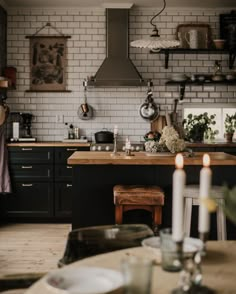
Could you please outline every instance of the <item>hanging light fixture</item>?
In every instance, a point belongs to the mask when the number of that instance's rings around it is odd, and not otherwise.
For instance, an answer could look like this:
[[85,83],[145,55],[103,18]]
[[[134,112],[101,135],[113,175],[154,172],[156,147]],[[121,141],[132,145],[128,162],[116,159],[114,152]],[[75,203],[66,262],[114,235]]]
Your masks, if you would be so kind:
[[136,40],[131,42],[130,44],[132,47],[143,48],[147,48],[154,51],[158,51],[161,49],[165,49],[177,47],[181,44],[180,43],[178,40],[170,40],[162,39],[159,34],[157,27],[155,24],[153,24],[154,19],[163,12],[166,6],[166,2],[167,1],[163,0],[164,5],[160,12],[159,12],[151,18],[150,23],[153,27],[153,29],[152,33],[149,38]]

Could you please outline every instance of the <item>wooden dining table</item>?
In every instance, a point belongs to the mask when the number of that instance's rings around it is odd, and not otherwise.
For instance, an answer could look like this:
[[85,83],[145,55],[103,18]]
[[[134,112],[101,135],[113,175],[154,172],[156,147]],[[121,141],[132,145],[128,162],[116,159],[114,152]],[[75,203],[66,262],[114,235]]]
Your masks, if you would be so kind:
[[[207,255],[203,257],[202,264],[203,279],[202,283],[207,286],[216,291],[216,293],[235,294],[236,292],[236,241],[207,241]],[[136,248],[131,248],[93,256],[73,263],[67,266],[75,269],[83,266],[102,267],[112,269],[120,270],[121,260],[125,257],[130,255],[146,257],[154,259],[154,264],[152,280],[152,287],[151,294],[164,294],[171,293],[172,290],[177,287],[180,275],[180,273],[173,273],[162,270],[160,263],[161,263],[161,254],[159,249],[151,250],[150,248],[140,247],[134,247]],[[46,280],[47,276],[45,276],[28,289],[24,294],[60,294],[60,290],[51,287],[47,287]]]

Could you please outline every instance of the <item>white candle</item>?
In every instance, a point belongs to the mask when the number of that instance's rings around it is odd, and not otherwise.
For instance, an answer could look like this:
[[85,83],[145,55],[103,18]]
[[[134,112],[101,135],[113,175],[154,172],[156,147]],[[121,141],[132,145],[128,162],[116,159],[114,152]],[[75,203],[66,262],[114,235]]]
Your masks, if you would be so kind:
[[208,198],[210,194],[211,184],[212,173],[210,167],[210,158],[208,154],[204,154],[203,159],[203,167],[200,172],[200,189],[199,193],[200,201],[199,214],[198,227],[198,231],[201,233],[205,233],[209,232],[210,224],[210,216],[207,208],[205,202],[204,204],[202,200]]
[[125,149],[131,149],[131,144],[129,139],[127,137],[126,140]]
[[184,161],[182,154],[177,154],[175,159],[176,169],[173,174],[173,188],[172,215],[172,237],[175,242],[179,242],[183,240],[183,197],[184,189],[186,181],[186,175],[184,169],[183,171]]
[[118,133],[118,126],[116,124],[114,127],[114,135],[117,135]]

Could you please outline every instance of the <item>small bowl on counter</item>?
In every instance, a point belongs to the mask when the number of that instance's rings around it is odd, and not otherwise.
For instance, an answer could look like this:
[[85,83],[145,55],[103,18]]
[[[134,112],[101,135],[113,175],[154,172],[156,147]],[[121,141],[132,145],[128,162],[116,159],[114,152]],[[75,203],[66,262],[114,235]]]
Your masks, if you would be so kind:
[[212,81],[216,81],[216,82],[220,81],[224,81],[225,79],[225,75],[221,74],[217,74],[219,75],[214,75],[211,77]]
[[187,80],[188,80],[188,76],[184,75],[186,74],[180,73],[174,73],[170,76],[170,80],[176,82],[183,82]]
[[225,77],[226,80],[229,81],[235,81],[236,79],[236,73],[231,73],[233,74],[227,74]]

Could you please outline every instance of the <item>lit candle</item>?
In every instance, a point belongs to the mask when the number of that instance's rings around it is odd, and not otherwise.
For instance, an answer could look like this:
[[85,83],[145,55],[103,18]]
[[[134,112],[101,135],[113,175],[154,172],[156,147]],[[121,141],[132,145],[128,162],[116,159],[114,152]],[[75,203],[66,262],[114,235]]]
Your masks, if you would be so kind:
[[208,210],[205,203],[204,204],[204,199],[208,198],[210,194],[211,184],[212,173],[210,167],[210,158],[208,154],[204,154],[203,159],[203,167],[200,172],[200,189],[199,193],[200,201],[199,214],[198,227],[198,231],[201,233],[205,233],[209,232],[210,224],[210,218]]
[[118,133],[118,126],[116,124],[114,127],[114,135],[117,135]]
[[183,171],[184,161],[182,154],[177,154],[175,160],[176,169],[173,174],[173,188],[172,215],[172,237],[175,242],[179,242],[183,240],[183,196],[186,179],[186,175],[184,169]]

